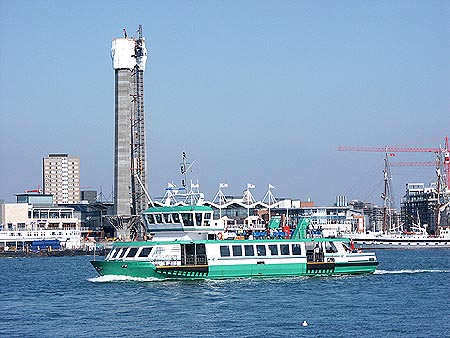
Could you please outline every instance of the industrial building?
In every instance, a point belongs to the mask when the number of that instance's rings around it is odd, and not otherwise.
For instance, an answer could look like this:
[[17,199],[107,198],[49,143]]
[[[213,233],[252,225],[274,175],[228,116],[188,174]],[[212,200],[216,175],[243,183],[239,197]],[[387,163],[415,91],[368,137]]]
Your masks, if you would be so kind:
[[[426,188],[424,183],[408,183],[406,186],[406,192],[401,201],[401,210],[402,220],[407,230],[414,226],[426,227],[428,233],[435,233],[437,216],[436,209],[438,197],[435,183]],[[447,220],[441,224],[448,225],[448,220]]]

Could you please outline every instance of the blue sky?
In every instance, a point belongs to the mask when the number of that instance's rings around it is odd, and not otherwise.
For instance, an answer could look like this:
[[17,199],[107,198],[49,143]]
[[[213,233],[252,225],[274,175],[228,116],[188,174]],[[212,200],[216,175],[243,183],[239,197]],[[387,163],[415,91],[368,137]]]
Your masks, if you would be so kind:
[[[274,196],[313,200],[319,205],[333,205],[337,194],[381,204],[383,153],[337,152],[338,145],[374,146],[437,147],[450,132],[450,43],[450,1],[112,1],[2,1],[0,5],[0,77],[0,199],[14,202],[14,194],[42,184],[42,158],[51,153],[64,152],[81,158],[81,187],[100,190],[107,196],[111,194],[113,181],[114,109],[114,76],[110,56],[111,38],[122,36],[123,27],[132,36],[141,23],[149,54],[145,76],[145,98],[150,195],[160,196],[168,181],[180,182],[179,166],[182,150],[195,162],[192,177],[198,180],[208,199],[213,199],[220,181],[229,183],[225,193],[240,195],[248,183],[255,183],[254,196],[262,200],[269,183],[275,186]],[[435,178],[434,167],[397,167],[392,169],[395,195],[401,197],[406,182],[432,182]],[[397,161],[434,161],[433,154],[398,153]]]

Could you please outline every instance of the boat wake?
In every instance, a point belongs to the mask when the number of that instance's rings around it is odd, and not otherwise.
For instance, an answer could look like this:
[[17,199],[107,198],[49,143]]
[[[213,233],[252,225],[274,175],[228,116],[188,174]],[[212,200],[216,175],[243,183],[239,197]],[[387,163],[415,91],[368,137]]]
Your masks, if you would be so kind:
[[89,278],[88,281],[96,283],[100,283],[121,282],[149,282],[164,281],[161,279],[151,277],[149,278],[144,278],[125,276],[109,275],[105,275],[103,276],[98,276],[93,278]]
[[450,273],[450,270],[440,270],[424,269],[420,269],[410,270],[407,269],[403,270],[377,270],[373,273],[376,274],[407,274],[426,273]]

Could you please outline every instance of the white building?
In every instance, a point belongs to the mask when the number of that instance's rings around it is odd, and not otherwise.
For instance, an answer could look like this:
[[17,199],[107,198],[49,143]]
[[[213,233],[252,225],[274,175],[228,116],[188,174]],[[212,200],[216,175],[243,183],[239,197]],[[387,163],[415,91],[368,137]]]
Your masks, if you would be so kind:
[[73,249],[78,249],[81,245],[81,235],[80,222],[78,218],[74,217],[74,209],[66,207],[59,207],[52,204],[52,196],[43,194],[21,194],[17,196],[17,203],[6,203],[1,206],[3,211],[0,227],[0,247],[7,248],[24,248],[28,245],[37,240],[59,240],[62,248]]

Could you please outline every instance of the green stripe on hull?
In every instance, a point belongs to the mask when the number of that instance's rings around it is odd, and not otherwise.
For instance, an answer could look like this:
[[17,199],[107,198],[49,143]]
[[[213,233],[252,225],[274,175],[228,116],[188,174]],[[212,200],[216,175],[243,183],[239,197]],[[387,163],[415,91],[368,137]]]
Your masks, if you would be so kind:
[[370,262],[340,263],[336,263],[335,272],[335,274],[357,274],[374,273],[378,265],[378,262],[374,261],[368,261]]
[[142,278],[165,278],[160,276],[156,273],[154,265],[152,263],[143,261],[129,261],[125,262],[121,261],[91,261],[91,263],[97,271],[101,276],[108,275],[113,275],[133,277]]
[[176,279],[214,279],[266,277],[307,276],[324,276],[344,274],[354,274],[373,273],[378,263],[374,262],[340,263],[307,263],[265,264],[243,264],[221,265],[208,266],[204,265],[200,266],[174,266],[156,267],[149,262],[143,262],[129,261],[125,262],[119,261],[93,261],[92,263],[100,275],[116,275],[143,278]]

